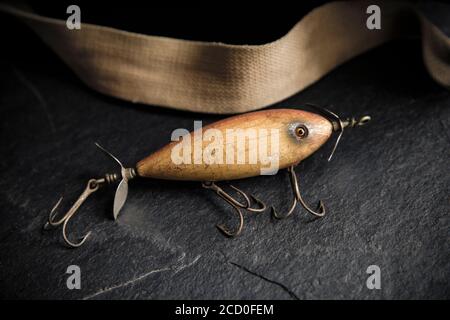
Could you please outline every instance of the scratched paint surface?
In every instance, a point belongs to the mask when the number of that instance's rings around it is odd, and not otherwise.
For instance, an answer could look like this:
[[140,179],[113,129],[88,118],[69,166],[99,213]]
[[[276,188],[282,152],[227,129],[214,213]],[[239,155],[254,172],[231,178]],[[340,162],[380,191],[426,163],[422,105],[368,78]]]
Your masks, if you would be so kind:
[[[48,52],[48,59],[43,61],[28,56],[28,61],[10,54],[0,59],[0,152],[1,156],[0,203],[2,222],[0,226],[0,296],[11,298],[70,298],[85,299],[132,298],[213,298],[251,299],[344,298],[450,298],[450,264],[448,252],[448,198],[449,190],[448,161],[450,117],[450,93],[429,79],[422,63],[418,41],[406,41],[382,47],[343,66],[309,89],[277,105],[281,107],[309,102],[334,105],[333,110],[342,115],[370,114],[374,120],[368,126],[345,135],[331,163],[325,162],[331,146],[326,147],[297,168],[304,197],[310,202],[322,198],[329,212],[326,218],[314,221],[301,209],[286,221],[272,221],[268,212],[258,216],[246,216],[242,236],[231,240],[223,237],[213,226],[218,222],[234,223],[230,210],[210,192],[202,189],[197,182],[132,181],[128,200],[118,221],[112,221],[112,189],[101,191],[85,204],[68,227],[73,237],[92,229],[93,235],[81,250],[67,250],[62,245],[59,231],[43,233],[41,229],[49,210],[63,193],[71,202],[90,177],[115,169],[114,165],[92,145],[96,140],[113,151],[125,164],[130,165],[167,143],[173,129],[181,127],[192,129],[193,120],[214,121],[221,117],[169,111],[158,108],[139,106],[105,97],[86,88],[59,62]],[[281,173],[274,177],[260,177],[236,182],[237,186],[280,208],[285,208],[290,200],[287,173]],[[65,269],[72,264],[80,265],[82,275],[82,290],[67,290]],[[379,265],[382,273],[382,290],[368,290],[365,284],[367,267],[373,264]]]

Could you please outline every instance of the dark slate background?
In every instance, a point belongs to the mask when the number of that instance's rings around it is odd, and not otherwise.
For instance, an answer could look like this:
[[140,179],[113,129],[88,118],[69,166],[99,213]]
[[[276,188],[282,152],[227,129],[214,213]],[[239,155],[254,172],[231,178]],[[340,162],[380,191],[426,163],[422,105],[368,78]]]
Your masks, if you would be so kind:
[[[13,19],[2,15],[2,22],[10,26],[1,32],[9,45],[3,47],[0,60],[0,171],[0,211],[0,297],[6,298],[81,299],[356,299],[450,298],[449,219],[449,191],[450,93],[431,79],[422,62],[420,41],[414,38],[384,45],[343,65],[309,88],[273,107],[297,107],[307,102],[333,105],[332,110],[344,116],[371,114],[373,121],[368,125],[346,133],[332,161],[325,161],[331,149],[330,143],[297,168],[305,200],[311,203],[323,198],[329,214],[324,219],[314,220],[301,208],[286,221],[274,221],[267,212],[258,216],[246,214],[243,234],[235,239],[226,239],[214,227],[217,222],[234,223],[231,212],[225,204],[198,184],[144,180],[131,182],[128,200],[118,221],[112,221],[113,188],[105,188],[88,200],[68,226],[71,237],[93,230],[93,234],[82,249],[71,250],[64,247],[60,230],[45,233],[41,230],[49,211],[61,195],[66,195],[65,210],[78,195],[88,179],[117,169],[114,164],[95,148],[94,141],[100,142],[129,166],[168,142],[174,128],[192,128],[194,119],[209,123],[223,117],[172,111],[154,106],[138,105],[104,96],[89,89],[27,29]],[[286,208],[291,200],[287,174],[281,171],[277,176],[246,179],[235,184],[280,208]],[[81,266],[82,290],[66,289],[67,267],[73,264]],[[366,268],[373,264],[381,266],[382,290],[368,290]],[[441,11],[431,10],[432,16],[448,34],[449,19]]]

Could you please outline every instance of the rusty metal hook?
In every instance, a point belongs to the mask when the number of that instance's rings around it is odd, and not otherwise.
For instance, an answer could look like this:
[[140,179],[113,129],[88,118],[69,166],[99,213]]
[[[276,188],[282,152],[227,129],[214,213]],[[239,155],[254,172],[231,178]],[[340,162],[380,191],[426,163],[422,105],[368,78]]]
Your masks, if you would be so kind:
[[44,226],[44,229],[48,229],[52,227],[56,227],[62,224],[63,239],[68,246],[73,248],[80,247],[87,239],[91,233],[90,231],[77,242],[73,242],[67,238],[67,225],[69,221],[75,214],[79,208],[86,200],[90,195],[106,184],[111,184],[120,181],[115,194],[113,211],[114,219],[116,219],[125,202],[128,192],[128,181],[132,179],[136,176],[135,168],[125,168],[119,160],[107,150],[97,143],[95,143],[97,147],[117,162],[121,169],[121,174],[106,174],[104,178],[96,179],[90,179],[87,184],[86,188],[72,206],[60,219],[56,220],[57,215],[56,211],[63,199],[63,197],[60,198],[49,214],[48,220]]
[[288,212],[284,215],[280,215],[272,205],[272,213],[274,217],[278,219],[282,219],[286,218],[292,214],[296,207],[299,201],[303,208],[313,215],[319,217],[323,217],[326,213],[324,205],[321,199],[318,204],[318,208],[317,211],[312,210],[306,203],[303,199],[300,192],[298,181],[295,171],[294,166],[290,166],[288,169],[292,189],[294,197],[293,202]]
[[223,224],[217,225],[217,228],[221,231],[227,236],[234,237],[240,234],[242,230],[243,224],[243,215],[241,209],[244,209],[248,211],[253,212],[259,213],[265,211],[267,207],[262,201],[255,197],[251,195],[250,197],[258,204],[259,208],[251,207],[251,202],[249,196],[243,191],[238,188],[231,185],[229,186],[233,189],[245,199],[245,204],[241,203],[226,192],[220,187],[213,182],[209,181],[210,182],[203,182],[202,187],[213,191],[220,197],[233,207],[237,215],[239,220],[238,227],[235,231],[232,231]]
[[91,230],[85,235],[77,242],[73,242],[68,239],[67,232],[67,225],[69,221],[75,214],[79,208],[86,200],[89,196],[100,188],[104,183],[106,179],[93,179],[89,180],[85,189],[69,210],[66,213],[63,217],[58,220],[55,220],[57,215],[56,211],[63,199],[63,197],[61,197],[51,211],[49,215],[47,223],[44,225],[44,229],[48,229],[51,227],[56,227],[62,224],[62,228],[63,238],[65,242],[68,246],[73,248],[80,247],[87,239],[91,233]]

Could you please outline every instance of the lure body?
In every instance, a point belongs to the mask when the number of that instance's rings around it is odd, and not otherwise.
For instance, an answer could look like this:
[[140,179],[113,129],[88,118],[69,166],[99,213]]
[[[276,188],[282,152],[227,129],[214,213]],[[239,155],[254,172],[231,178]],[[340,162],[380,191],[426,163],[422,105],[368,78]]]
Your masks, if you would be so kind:
[[[163,147],[137,163],[136,168],[137,174],[143,177],[173,180],[212,181],[231,180],[257,176],[268,167],[267,158],[260,157],[257,148],[262,148],[261,143],[267,143],[266,149],[268,157],[277,157],[277,170],[295,165],[312,154],[324,144],[332,134],[333,126],[329,120],[317,114],[305,111],[292,109],[273,109],[248,113],[228,118],[193,131],[186,135],[179,141],[174,141]],[[192,147],[184,163],[176,163],[173,159],[173,154],[180,154],[183,141]],[[251,133],[245,136],[245,143],[240,145],[230,132],[235,134],[239,133]],[[213,155],[213,161],[207,159],[206,155]],[[246,161],[239,163],[237,159],[239,156]],[[214,148],[214,146],[223,146],[223,148]],[[253,156],[253,161],[249,159]]]

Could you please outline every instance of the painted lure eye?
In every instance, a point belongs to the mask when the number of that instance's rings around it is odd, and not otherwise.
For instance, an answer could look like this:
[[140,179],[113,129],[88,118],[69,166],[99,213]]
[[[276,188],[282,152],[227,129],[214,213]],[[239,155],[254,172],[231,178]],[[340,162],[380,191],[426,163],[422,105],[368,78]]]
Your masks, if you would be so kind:
[[303,125],[298,125],[294,130],[295,136],[300,139],[307,137],[308,133],[308,132],[307,128]]

